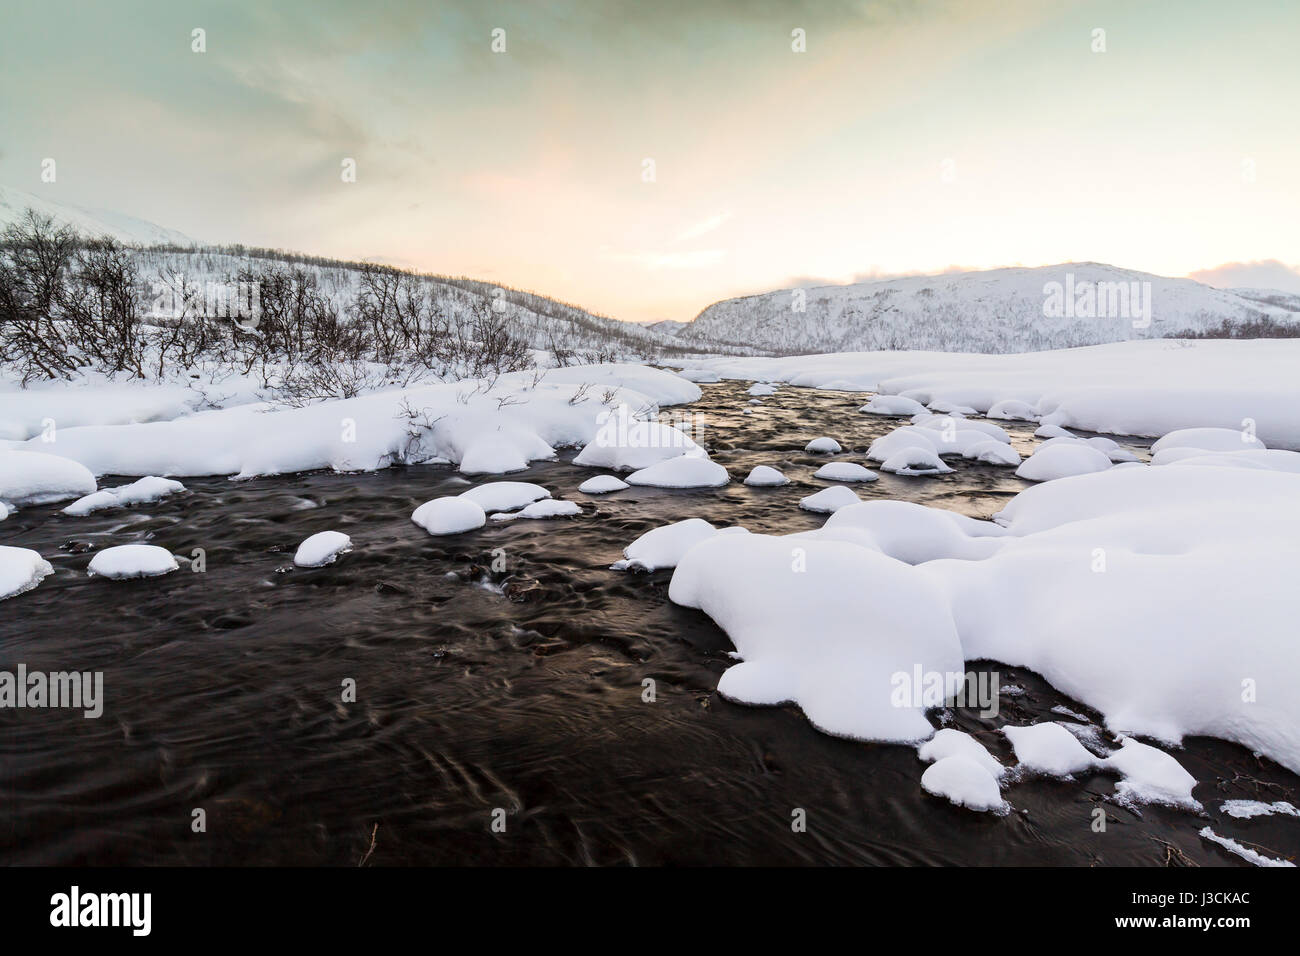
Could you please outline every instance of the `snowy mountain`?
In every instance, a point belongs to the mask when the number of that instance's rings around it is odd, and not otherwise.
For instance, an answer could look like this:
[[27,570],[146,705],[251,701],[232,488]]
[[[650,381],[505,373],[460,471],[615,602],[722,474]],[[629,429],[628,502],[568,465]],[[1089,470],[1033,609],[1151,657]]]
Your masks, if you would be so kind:
[[1282,332],[1300,335],[1300,297],[1270,290],[1221,290],[1187,279],[1168,278],[1092,262],[879,280],[849,285],[789,289],[719,302],[708,307],[676,336],[678,342],[737,342],[786,354],[901,349],[1001,353],[1063,348],[1123,341],[1235,330],[1249,336]]
[[58,223],[70,226],[87,237],[109,236],[123,243],[145,245],[162,244],[180,246],[195,246],[201,243],[182,233],[139,218],[112,211],[91,209],[60,202],[47,195],[38,194],[10,186],[0,185],[0,229],[21,217],[27,208],[54,219]]

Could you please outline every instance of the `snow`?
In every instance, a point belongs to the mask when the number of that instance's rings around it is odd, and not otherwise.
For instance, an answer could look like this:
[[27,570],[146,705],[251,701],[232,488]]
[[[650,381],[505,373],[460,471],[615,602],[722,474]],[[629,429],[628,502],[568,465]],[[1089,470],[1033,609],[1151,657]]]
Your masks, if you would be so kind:
[[841,508],[859,503],[861,499],[849,488],[842,486],[835,486],[827,488],[812,495],[801,498],[799,504],[801,509],[818,513],[827,513],[832,514]]
[[1153,339],[1007,355],[914,351],[849,352],[771,357],[720,358],[699,363],[728,379],[780,380],[794,386],[821,387],[837,380],[852,379],[862,383],[864,390],[907,397],[927,404],[941,399],[988,413],[1007,401],[1023,403],[1061,429],[1075,428],[1095,433],[1157,437],[1178,429],[1211,426],[1240,432],[1246,419],[1254,422],[1254,432],[1267,446],[1300,450],[1300,417],[1293,412],[1300,404],[1300,339],[1186,340]]
[[963,457],[994,465],[1014,467],[1019,466],[1021,462],[1021,455],[1009,445],[994,439],[989,439],[971,445],[964,450]]
[[1008,533],[1000,526],[956,513],[900,500],[880,499],[871,501],[854,501],[836,511],[826,522],[817,537],[844,541],[870,548],[903,562],[914,565],[943,558],[976,560],[991,556],[1001,546],[999,539]]
[[72,498],[80,498],[94,492],[96,488],[95,476],[85,467],[65,457],[32,450],[0,450],[0,500],[11,506],[37,505]]
[[1300,810],[1288,801],[1278,801],[1271,803],[1266,803],[1259,801],[1237,799],[1225,801],[1221,806],[1221,811],[1229,816],[1239,819],[1248,819],[1260,816],[1269,816],[1277,814],[1300,817]]
[[[961,650],[954,624],[940,593],[928,579],[896,560],[855,545],[803,535],[786,538],[754,533],[708,537],[681,555],[668,592],[674,603],[704,611],[729,635],[742,661],[723,672],[717,691],[733,700],[762,706],[796,702],[814,725],[829,733],[852,738],[912,742],[931,736],[922,700],[897,702],[893,676],[915,668],[948,673],[961,669]],[[841,487],[829,491],[851,492]]]
[[500,474],[527,469],[529,462],[525,454],[516,443],[500,438],[493,437],[476,441],[466,449],[462,456],[459,468],[460,472],[467,475],[490,474]]
[[759,465],[754,467],[744,481],[745,485],[756,487],[773,487],[785,485],[790,483],[790,479],[784,476],[779,470],[769,466]]
[[1267,857],[1250,848],[1246,847],[1232,839],[1218,835],[1208,825],[1197,832],[1202,838],[1218,844],[1238,856],[1260,867],[1293,867],[1296,865],[1289,861]]
[[500,512],[492,515],[492,520],[496,521],[513,520],[518,518],[529,519],[544,519],[575,516],[581,513],[581,508],[575,502],[545,499],[533,503],[516,512]]
[[1152,465],[1174,465],[1249,468],[1300,473],[1300,453],[1281,449],[1248,449],[1240,451],[1209,453],[1190,448],[1171,448],[1159,452],[1152,460]]
[[99,510],[155,501],[186,490],[183,484],[177,481],[151,476],[140,479],[130,484],[102,490],[78,499],[63,509],[63,513],[75,516],[83,516]]
[[676,373],[688,381],[695,383],[716,383],[722,380],[716,371],[701,369],[685,368]]
[[860,408],[860,412],[884,416],[910,416],[927,412],[926,406],[916,400],[899,396],[877,395]]
[[1113,465],[1109,456],[1093,447],[1080,443],[1063,443],[1039,448],[1017,468],[1016,476],[1029,480],[1041,482],[1107,470]]
[[972,407],[945,400],[935,400],[930,403],[928,408],[935,413],[950,413],[964,415],[969,415],[976,414],[976,409]]
[[986,417],[993,419],[1021,421],[1036,421],[1038,417],[1035,407],[1026,402],[1015,399],[1007,399],[995,403],[989,407],[986,413]]
[[1034,433],[1035,437],[1047,439],[1066,438],[1073,438],[1077,437],[1073,433],[1057,424],[1049,423],[1040,426]]
[[916,476],[951,473],[952,469],[945,465],[932,447],[909,445],[891,454],[882,463],[880,467],[882,471],[908,476]]
[[179,566],[173,554],[162,547],[140,544],[131,544],[110,547],[96,553],[88,565],[88,573],[92,576],[100,576],[115,580],[159,576],[177,570]]
[[578,488],[580,492],[591,495],[605,494],[626,489],[629,485],[617,477],[610,475],[598,475],[584,481]]
[[1096,768],[1100,762],[1098,758],[1084,748],[1075,736],[1058,723],[1048,722],[1025,726],[1006,725],[1001,729],[1012,744],[1021,770],[1057,777],[1068,777],[1081,771]]
[[628,484],[679,489],[723,486],[731,480],[724,467],[704,457],[678,456],[634,472],[627,477]]
[[47,576],[53,573],[53,567],[46,561],[36,551],[20,547],[0,546],[0,600],[12,597],[34,588]]
[[[94,474],[183,476],[212,475],[263,476],[329,468],[338,471],[368,471],[398,463],[449,462],[493,469],[554,457],[556,446],[588,446],[578,463],[632,469],[681,453],[704,454],[682,431],[650,420],[661,404],[698,398],[698,387],[669,372],[636,366],[608,365],[550,369],[538,383],[532,374],[510,373],[490,382],[449,382],[376,392],[291,409],[256,401],[179,415],[169,420],[58,427],[55,443],[34,437],[21,447],[28,452],[49,452],[81,463]],[[592,397],[593,383],[608,390],[608,402]],[[77,397],[84,390],[68,385],[64,394]],[[91,485],[65,497],[79,497],[95,490]],[[0,393],[0,417],[5,396]]]
[[412,521],[433,535],[446,535],[462,533],[482,527],[486,522],[486,512],[475,500],[461,496],[448,496],[431,500],[418,507],[412,514]]
[[650,571],[676,567],[682,556],[697,544],[721,534],[743,533],[745,529],[736,527],[719,529],[704,519],[692,518],[650,530],[639,537],[624,549],[624,559],[612,565],[612,569]]
[[340,532],[329,530],[311,535],[300,544],[293,559],[296,566],[308,568],[320,567],[335,562],[338,556],[351,550],[352,544],[350,537]]
[[1118,771],[1123,777],[1116,789],[1122,803],[1161,803],[1200,811],[1201,805],[1191,795],[1197,781],[1173,757],[1163,751],[1127,737],[1120,737],[1121,747],[1101,762],[1105,767]]
[[954,754],[940,758],[922,774],[921,785],[928,793],[944,797],[954,804],[975,811],[1007,811],[1007,806],[1001,795],[997,781],[984,764],[961,754]]
[[1152,453],[1157,453],[1166,449],[1181,448],[1191,448],[1215,452],[1225,452],[1249,449],[1264,449],[1266,445],[1254,435],[1242,429],[1201,427],[1180,429],[1170,432],[1162,437],[1151,446]]
[[1006,772],[1007,768],[991,755],[985,747],[969,734],[952,728],[944,728],[937,731],[933,737],[918,747],[918,755],[921,760],[928,762],[938,761],[953,756],[961,756],[978,764],[995,778],[1001,778]]
[[878,475],[861,465],[851,462],[837,461],[828,463],[815,472],[814,477],[829,480],[848,482],[866,482],[878,480]]
[[499,481],[482,484],[463,492],[458,496],[476,503],[486,513],[517,510],[540,499],[548,498],[552,495],[548,489],[534,483],[511,481]]
[[818,437],[809,442],[804,449],[806,453],[815,454],[839,454],[842,450],[840,445],[835,439],[828,437]]
[[756,383],[748,389],[748,394],[755,397],[768,396],[776,393],[777,390],[775,386],[765,383]]
[[1010,443],[1011,438],[1001,427],[989,422],[971,420],[950,415],[927,415],[923,416],[915,416],[912,421],[919,427],[951,435],[965,431],[978,431],[1002,443]]

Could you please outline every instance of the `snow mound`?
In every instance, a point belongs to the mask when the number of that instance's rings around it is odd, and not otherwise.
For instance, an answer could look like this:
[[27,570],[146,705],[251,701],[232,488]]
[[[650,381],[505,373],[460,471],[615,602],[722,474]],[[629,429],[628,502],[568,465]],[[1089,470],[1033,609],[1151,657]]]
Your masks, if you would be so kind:
[[40,452],[0,449],[0,500],[14,506],[35,505],[91,495],[97,487],[94,475],[84,466],[68,458]]
[[917,427],[951,434],[966,431],[977,431],[1002,443],[1011,443],[1011,438],[1001,427],[989,422],[973,420],[946,415],[928,415],[924,417],[917,416],[913,421]]
[[977,410],[972,407],[945,400],[937,400],[931,402],[928,407],[933,412],[942,414],[953,413],[951,414],[970,415],[977,414]]
[[1042,482],[1108,470],[1112,465],[1109,456],[1091,446],[1071,442],[1039,448],[1016,469],[1015,476],[1029,480]]
[[1259,801],[1235,799],[1225,801],[1221,806],[1221,811],[1229,816],[1239,819],[1248,819],[1260,816],[1282,815],[1300,817],[1300,810],[1287,801],[1277,801],[1270,804]]
[[433,535],[446,535],[462,533],[482,527],[486,522],[485,509],[474,500],[461,496],[449,496],[434,499],[419,506],[412,514],[412,521]]
[[829,480],[848,482],[866,482],[878,480],[878,475],[861,465],[852,462],[838,461],[828,463],[815,472],[814,477]]
[[310,568],[321,567],[335,562],[339,556],[352,550],[352,543],[349,536],[340,532],[329,530],[311,535],[300,544],[293,559],[295,566]]
[[989,556],[1001,546],[1000,538],[1006,535],[1005,529],[993,523],[911,502],[884,499],[853,502],[835,512],[819,532],[820,537],[841,540],[874,550],[900,561],[913,565],[944,558],[977,560]]
[[34,588],[47,576],[53,573],[53,567],[34,550],[16,547],[0,546],[0,600],[12,597]]
[[762,383],[756,383],[748,389],[748,394],[755,397],[764,396],[768,396],[776,393],[776,387],[770,384]]
[[177,570],[179,566],[173,554],[164,548],[152,545],[132,544],[111,547],[96,553],[88,566],[88,573],[92,576],[100,576],[115,580],[159,576]]
[[516,510],[538,500],[551,497],[550,491],[539,485],[526,482],[502,481],[482,484],[461,493],[458,497],[474,502],[486,513]]
[[1021,769],[1054,777],[1068,777],[1076,773],[1098,767],[1101,761],[1082,746],[1075,736],[1058,723],[1048,722],[1025,726],[1004,725],[1002,731],[1011,742]]
[[912,672],[914,666],[945,673],[961,671],[961,650],[953,622],[939,591],[925,576],[890,558],[853,545],[806,536],[787,538],[751,534],[716,535],[693,546],[681,557],[670,584],[669,599],[680,605],[704,611],[728,634],[743,662],[728,669],[719,681],[718,692],[733,700],[762,706],[796,702],[814,725],[829,733],[852,738],[914,742],[932,735],[923,700],[899,701],[894,693],[895,675]]
[[632,471],[649,467],[662,461],[682,456],[704,457],[704,451],[682,430],[661,422],[628,419],[624,416],[612,415],[596,435],[573,460],[574,465],[623,471]]
[[1002,798],[997,780],[985,765],[964,755],[956,754],[940,758],[924,772],[921,778],[921,788],[934,795],[944,797],[954,804],[975,811],[1004,811],[1008,808]]
[[840,445],[835,439],[828,437],[818,437],[809,442],[804,449],[806,453],[815,454],[839,454],[842,450]]
[[799,504],[801,509],[817,513],[833,514],[840,508],[860,503],[861,499],[849,488],[841,486],[827,488],[812,495],[801,498]]
[[634,472],[627,478],[628,484],[635,485],[679,489],[709,487],[721,487],[731,480],[724,467],[704,457],[681,456],[666,460]]
[[459,469],[461,473],[469,475],[486,474],[501,474],[528,469],[530,459],[516,444],[503,437],[492,437],[478,440],[469,446],[462,455]]
[[1177,760],[1165,752],[1127,737],[1120,737],[1121,748],[1102,761],[1101,765],[1119,772],[1123,778],[1115,789],[1123,803],[1161,803],[1200,811],[1201,804],[1193,798],[1192,793],[1197,781]]
[[677,372],[678,375],[690,382],[704,384],[709,384],[721,382],[721,377],[715,370],[687,368]]
[[996,402],[990,406],[986,414],[986,418],[1003,420],[1024,421],[1036,421],[1038,417],[1036,409],[1027,402],[1015,399],[1006,399]]
[[858,409],[861,412],[883,416],[909,416],[926,413],[927,409],[922,403],[910,398],[894,395],[877,395]]
[[492,521],[505,521],[519,519],[544,519],[575,516],[581,513],[581,507],[574,502],[559,500],[544,499],[533,503],[516,512],[505,512],[493,514]]
[[76,516],[83,516],[99,510],[120,507],[159,500],[169,495],[186,491],[182,483],[174,480],[151,476],[147,476],[127,485],[102,490],[81,498],[62,509],[64,514]]
[[694,546],[719,534],[745,533],[745,529],[737,527],[719,529],[704,519],[692,518],[650,530],[639,537],[624,549],[624,559],[611,566],[614,570],[630,570],[651,571],[676,567],[683,556]]
[[966,448],[963,453],[963,457],[994,465],[1013,467],[1019,466],[1021,462],[1021,456],[1014,448],[995,439],[989,439],[974,444]]
[[1167,449],[1178,448],[1192,448],[1213,452],[1238,451],[1248,449],[1265,449],[1265,444],[1252,434],[1244,430],[1209,427],[1179,429],[1168,433],[1155,442],[1151,447],[1153,454]]
[[1180,448],[1162,451],[1153,457],[1152,464],[1248,468],[1300,473],[1300,453],[1278,449],[1251,449],[1229,452],[1207,453],[1198,449]]
[[605,494],[626,489],[629,485],[617,477],[610,475],[598,475],[583,482],[578,488],[580,492],[591,495]]
[[1073,438],[1077,437],[1067,429],[1057,424],[1042,424],[1034,433],[1035,437],[1051,439],[1052,438]]
[[777,469],[763,465],[754,467],[744,481],[745,485],[756,487],[774,487],[789,484],[790,480]]
[[922,761],[933,762],[954,756],[961,756],[978,764],[995,778],[1001,778],[1006,772],[1007,768],[991,755],[985,747],[969,734],[952,728],[944,728],[937,731],[932,738],[919,746],[918,755]]
[[880,467],[882,471],[908,476],[936,475],[949,473],[953,470],[946,465],[932,447],[910,445],[890,454],[882,463]]

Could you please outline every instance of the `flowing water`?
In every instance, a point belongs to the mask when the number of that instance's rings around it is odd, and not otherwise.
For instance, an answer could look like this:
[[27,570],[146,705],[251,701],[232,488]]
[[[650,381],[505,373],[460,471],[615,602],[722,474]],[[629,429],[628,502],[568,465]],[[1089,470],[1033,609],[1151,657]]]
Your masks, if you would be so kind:
[[[703,424],[712,456],[737,479],[723,489],[680,491],[637,488],[593,498],[576,491],[595,472],[570,465],[574,450],[508,478],[533,481],[584,507],[580,518],[494,523],[467,535],[432,538],[409,519],[422,501],[464,490],[468,483],[447,466],[416,466],[360,475],[321,473],[236,482],[221,478],[185,479],[189,493],[144,506],[71,519],[54,506],[25,508],[0,525],[0,543],[37,548],[58,571],[33,591],[0,604],[0,669],[103,671],[106,703],[99,720],[69,710],[0,710],[0,863],[9,864],[717,864],[1242,864],[1196,834],[1204,826],[1290,857],[1300,850],[1300,821],[1281,817],[1234,822],[1218,809],[1226,798],[1299,801],[1297,777],[1235,745],[1194,737],[1175,755],[1196,778],[1206,816],[1156,806],[1135,813],[1107,801],[1114,777],[1023,781],[1005,792],[1016,811],[1004,817],[970,813],[920,790],[921,763],[912,748],[835,739],[813,729],[796,707],[752,708],[725,702],[714,691],[732,644],[706,615],[668,602],[669,571],[638,575],[607,570],[626,544],[653,527],[692,516],[772,534],[813,529],[825,519],[798,509],[797,499],[830,484],[811,477],[826,458],[802,453],[809,438],[831,434],[853,459],[899,422],[856,413],[867,395],[784,388],[747,416],[744,386],[725,382],[682,411]],[[856,489],[863,498],[902,498],[986,518],[1026,485],[1007,470],[958,460],[951,476],[915,478],[888,475]],[[984,721],[973,708],[950,712],[951,725],[976,733],[1003,762],[1015,762],[997,725],[1064,718],[1053,705],[1098,718],[1023,669],[980,662],[1024,694],[1002,697],[1000,717]],[[207,571],[117,583],[85,575],[92,548],[146,540],[185,556],[203,548]],[[356,550],[322,570],[291,567],[297,543],[326,528],[350,534]],[[780,467],[794,482],[780,489],[750,489],[738,481],[757,463]],[[1009,424],[1016,446],[1028,454],[1032,429]],[[1109,815],[1105,834],[1090,829],[1098,805]],[[644,679],[655,681],[655,701],[643,701]],[[356,682],[356,702],[342,700],[348,679]],[[791,828],[801,808],[807,830]]]

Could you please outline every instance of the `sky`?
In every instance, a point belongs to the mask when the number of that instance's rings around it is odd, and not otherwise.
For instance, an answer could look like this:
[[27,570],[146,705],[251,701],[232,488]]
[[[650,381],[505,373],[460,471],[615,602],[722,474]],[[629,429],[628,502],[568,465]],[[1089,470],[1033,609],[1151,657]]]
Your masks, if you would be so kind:
[[[1220,284],[1300,288],[1300,71],[1293,52],[1300,16],[1296,0],[1069,2],[1065,0],[755,0],[356,2],[329,0],[188,2],[5,0],[0,5],[0,182],[64,202],[130,213],[209,242],[239,242],[474,277],[535,291],[625,320],[690,319],[715,300],[790,286],[969,268],[1093,261]],[[56,160],[56,181],[40,179],[46,158]]]

